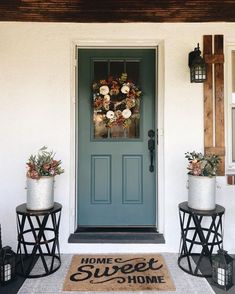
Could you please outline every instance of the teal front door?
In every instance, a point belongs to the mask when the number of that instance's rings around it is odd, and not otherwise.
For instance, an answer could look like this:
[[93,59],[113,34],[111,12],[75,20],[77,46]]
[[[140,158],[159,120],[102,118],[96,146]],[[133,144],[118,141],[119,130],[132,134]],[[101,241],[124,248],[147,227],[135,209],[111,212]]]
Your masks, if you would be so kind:
[[157,150],[148,150],[154,147],[154,139],[156,115],[155,99],[156,63],[155,49],[78,49],[78,72],[77,135],[77,213],[78,227],[156,227],[156,159]]

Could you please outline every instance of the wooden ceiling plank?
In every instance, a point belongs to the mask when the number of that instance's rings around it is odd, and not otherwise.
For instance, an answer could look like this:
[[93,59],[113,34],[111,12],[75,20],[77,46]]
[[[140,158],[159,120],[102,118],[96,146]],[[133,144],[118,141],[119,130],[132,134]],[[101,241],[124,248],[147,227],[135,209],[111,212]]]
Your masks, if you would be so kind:
[[166,0],[162,1],[150,0],[121,0],[117,1],[103,0],[98,1],[90,0],[49,0],[45,1],[37,0],[0,0],[0,21],[49,21],[88,22],[198,22],[227,21],[225,22],[235,21],[235,4],[234,0],[224,0],[226,1],[212,0],[207,2],[191,0],[185,1],[180,1]]

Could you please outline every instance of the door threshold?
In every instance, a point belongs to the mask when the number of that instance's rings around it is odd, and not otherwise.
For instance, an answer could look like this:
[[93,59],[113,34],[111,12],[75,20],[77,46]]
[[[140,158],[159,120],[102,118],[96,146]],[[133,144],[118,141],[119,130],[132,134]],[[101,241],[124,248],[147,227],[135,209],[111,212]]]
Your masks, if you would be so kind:
[[130,243],[143,244],[161,244],[165,243],[164,235],[158,232],[156,228],[79,228],[72,234],[70,234],[68,241],[70,243],[122,243],[126,244]]

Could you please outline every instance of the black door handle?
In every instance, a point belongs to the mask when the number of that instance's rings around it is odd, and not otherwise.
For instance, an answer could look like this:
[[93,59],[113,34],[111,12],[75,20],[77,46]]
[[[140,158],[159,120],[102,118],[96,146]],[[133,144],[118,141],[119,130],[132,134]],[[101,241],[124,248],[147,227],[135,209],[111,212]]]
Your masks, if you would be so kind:
[[154,138],[155,136],[155,132],[153,130],[149,130],[148,133],[149,140],[148,141],[148,149],[150,153],[150,163],[149,170],[150,172],[154,172],[154,156],[155,146],[155,142]]

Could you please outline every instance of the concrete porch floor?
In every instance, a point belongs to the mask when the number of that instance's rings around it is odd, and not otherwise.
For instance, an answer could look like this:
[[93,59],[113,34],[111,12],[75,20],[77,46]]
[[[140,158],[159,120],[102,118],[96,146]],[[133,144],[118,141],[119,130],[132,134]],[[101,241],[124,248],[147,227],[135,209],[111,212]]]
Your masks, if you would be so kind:
[[[17,275],[16,279],[9,284],[4,286],[0,286],[0,294],[17,294],[19,290],[23,284],[25,280],[26,279]],[[212,285],[211,284],[211,278],[207,278],[207,280],[212,287],[214,292],[217,294],[227,293],[230,294],[235,294],[235,286],[234,286],[226,292]],[[233,281],[235,281],[235,265],[234,263],[233,272]],[[133,293],[137,293],[138,294],[138,291],[133,291]],[[203,268],[200,268],[201,272],[203,272]],[[152,291],[152,293],[156,293],[158,292]],[[182,276],[184,272],[182,270]],[[234,254],[232,257],[235,258]],[[32,292],[27,292],[27,294],[30,293]],[[35,293],[34,291],[31,293]],[[125,292],[122,293],[125,294]],[[172,293],[174,293],[173,291]],[[189,291],[188,293],[190,293]]]

